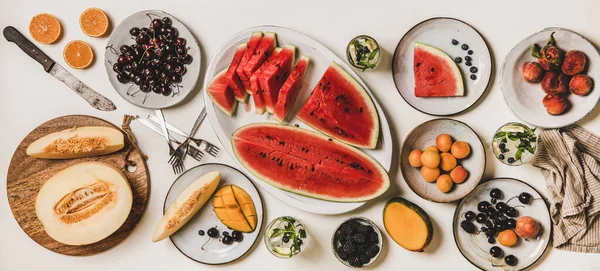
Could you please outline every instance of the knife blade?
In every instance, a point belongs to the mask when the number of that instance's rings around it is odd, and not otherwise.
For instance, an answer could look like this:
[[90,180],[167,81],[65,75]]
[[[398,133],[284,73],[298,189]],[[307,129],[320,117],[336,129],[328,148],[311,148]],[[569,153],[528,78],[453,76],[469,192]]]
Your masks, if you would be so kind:
[[14,43],[28,55],[42,65],[45,71],[68,86],[95,108],[102,111],[111,111],[116,110],[116,106],[108,99],[90,88],[54,61],[12,26],[8,26],[4,28],[3,33],[4,37],[10,42]]

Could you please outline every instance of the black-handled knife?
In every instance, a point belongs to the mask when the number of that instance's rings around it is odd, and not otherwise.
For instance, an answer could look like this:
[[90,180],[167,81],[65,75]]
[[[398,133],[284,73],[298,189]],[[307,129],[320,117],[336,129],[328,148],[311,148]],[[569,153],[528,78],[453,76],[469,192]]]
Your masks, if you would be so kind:
[[116,106],[108,99],[90,88],[54,61],[12,26],[4,27],[3,33],[4,37],[10,42],[14,43],[28,55],[42,65],[45,71],[49,73],[57,79],[65,84],[83,98],[96,109],[104,111],[111,111],[116,110]]

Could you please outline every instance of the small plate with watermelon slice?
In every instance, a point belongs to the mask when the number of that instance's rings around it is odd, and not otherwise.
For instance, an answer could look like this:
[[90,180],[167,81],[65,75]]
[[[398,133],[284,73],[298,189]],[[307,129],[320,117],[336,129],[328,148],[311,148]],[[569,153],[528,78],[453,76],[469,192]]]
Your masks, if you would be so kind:
[[259,26],[242,31],[225,42],[213,57],[206,72],[205,101],[209,120],[219,139],[230,155],[252,179],[256,183],[280,200],[298,209],[318,214],[339,214],[358,208],[366,201],[381,195],[390,185],[388,173],[391,165],[393,149],[390,129],[382,109],[366,86],[349,66],[323,45],[307,36],[293,30],[276,26]]
[[491,54],[486,42],[480,34],[471,26],[459,20],[451,18],[432,18],[418,24],[408,31],[399,42],[394,53],[392,68],[395,85],[402,97],[410,106],[426,114],[438,116],[446,116],[460,113],[475,105],[485,92],[489,86],[493,65]]

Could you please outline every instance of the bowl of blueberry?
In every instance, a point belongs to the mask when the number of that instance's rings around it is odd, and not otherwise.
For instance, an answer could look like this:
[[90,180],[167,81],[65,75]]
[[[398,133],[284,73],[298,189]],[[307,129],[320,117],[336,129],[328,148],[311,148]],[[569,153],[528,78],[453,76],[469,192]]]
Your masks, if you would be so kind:
[[339,261],[347,266],[355,268],[360,268],[368,266],[377,260],[381,252],[383,241],[381,233],[378,227],[369,219],[362,217],[353,217],[344,221],[334,232],[331,243],[333,252],[336,257]]
[[110,82],[115,89],[124,99],[138,106],[153,109],[157,109],[169,107],[179,103],[195,88],[199,77],[201,65],[201,52],[197,41],[193,35],[181,22],[171,15],[157,10],[139,12],[130,16],[120,23],[111,36],[105,51],[105,65]]

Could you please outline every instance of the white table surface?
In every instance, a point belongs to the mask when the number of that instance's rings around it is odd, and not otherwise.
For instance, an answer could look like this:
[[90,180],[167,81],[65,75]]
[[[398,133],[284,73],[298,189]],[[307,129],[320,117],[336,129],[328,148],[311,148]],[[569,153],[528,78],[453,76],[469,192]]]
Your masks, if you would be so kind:
[[[115,102],[119,110],[107,113],[94,110],[64,85],[43,72],[39,64],[29,58],[13,44],[0,38],[0,121],[2,134],[0,144],[1,180],[6,179],[6,171],[15,148],[26,134],[38,125],[54,117],[72,114],[89,114],[120,124],[124,114],[145,115],[148,111],[129,104],[112,89],[102,64],[104,47],[108,38],[88,38],[78,27],[78,18],[81,12],[92,5],[107,11],[113,25],[135,12],[148,9],[162,9],[176,16],[188,26],[200,41],[205,65],[215,51],[228,37],[248,27],[266,24],[280,25],[298,30],[321,42],[339,56],[344,56],[346,43],[355,35],[368,34],[377,39],[384,52],[379,69],[360,74],[382,104],[395,134],[397,147],[413,127],[433,117],[418,112],[403,101],[394,86],[391,74],[391,56],[399,40],[413,25],[434,16],[449,16],[461,19],[475,26],[487,40],[492,50],[495,63],[493,83],[483,99],[473,109],[454,117],[472,126],[489,150],[491,138],[496,128],[509,121],[518,121],[504,102],[498,81],[498,70],[504,57],[514,45],[527,36],[548,26],[561,26],[575,30],[600,46],[600,2],[591,0],[551,1],[449,1],[440,0],[420,1],[274,1],[270,3],[262,0],[242,1],[173,0],[97,1],[15,1],[1,0],[0,26],[13,25],[28,36],[28,22],[33,15],[43,12],[54,14],[62,23],[64,35],[57,44],[39,47],[66,68],[62,55],[63,48],[69,40],[80,39],[90,43],[98,58],[90,69],[70,71],[84,82]],[[348,214],[332,216],[315,215],[296,210],[262,191],[266,212],[265,222],[282,215],[291,215],[302,219],[308,227],[312,242],[304,254],[288,261],[272,257],[261,241],[245,258],[225,266],[206,266],[187,259],[168,241],[151,243],[151,234],[160,217],[164,198],[175,177],[166,163],[168,157],[163,140],[136,122],[132,127],[141,147],[150,157],[148,163],[152,180],[150,199],[146,213],[137,227],[123,243],[106,252],[87,257],[69,257],[52,252],[36,244],[20,228],[12,216],[6,196],[6,185],[0,185],[0,270],[245,270],[350,270],[336,260],[330,250],[330,238],[336,226],[348,216],[359,215],[369,217],[382,229],[382,208],[388,198],[400,195],[420,205],[433,218],[435,235],[431,244],[424,253],[409,252],[398,246],[387,236],[381,257],[369,270],[476,270],[473,266],[461,256],[453,240],[451,222],[456,204],[437,204],[423,200],[411,191],[403,180],[395,160],[391,176],[393,184],[385,195]],[[532,269],[541,270],[600,270],[600,255],[567,252],[550,248]],[[542,175],[533,166],[509,167],[497,161],[489,151],[484,179],[496,177],[514,177],[526,181],[547,196]],[[165,111],[167,120],[188,130],[203,105],[202,95],[196,94],[179,106]],[[580,124],[600,135],[600,105]],[[197,135],[213,142],[218,142],[206,120]],[[204,161],[232,162],[224,150],[217,158],[209,158]],[[188,167],[194,164],[188,158]]]

